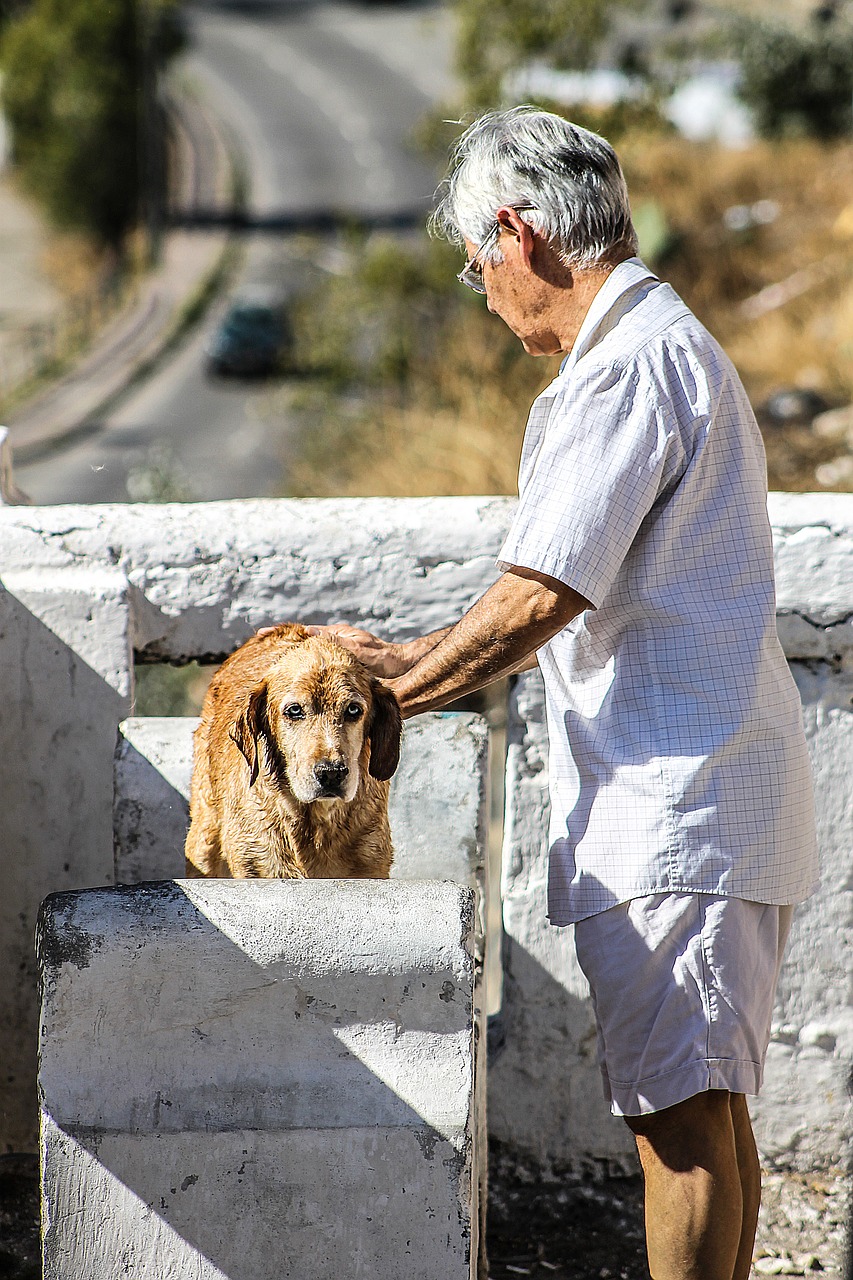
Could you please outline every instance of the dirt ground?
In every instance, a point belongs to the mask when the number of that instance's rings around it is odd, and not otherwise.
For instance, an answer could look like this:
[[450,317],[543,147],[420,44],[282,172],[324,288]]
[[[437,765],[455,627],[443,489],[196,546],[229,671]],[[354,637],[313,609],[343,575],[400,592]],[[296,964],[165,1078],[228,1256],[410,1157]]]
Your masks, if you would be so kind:
[[[643,1243],[642,1192],[639,1177],[585,1183],[535,1184],[509,1179],[496,1167],[491,1178],[488,1238],[491,1280],[511,1280],[520,1275],[545,1280],[649,1280]],[[767,1172],[753,1275],[820,1275],[852,1279],[846,1242],[850,1207],[846,1178],[812,1179]],[[35,1156],[0,1156],[0,1280],[41,1280],[38,1233],[38,1171]]]
[[[644,1247],[641,1182],[639,1176],[596,1183],[530,1186],[492,1178],[488,1236],[491,1280],[506,1280],[525,1275],[552,1280],[649,1280]],[[763,1200],[752,1275],[821,1275],[853,1280],[847,1243],[850,1206],[846,1178],[811,1179],[765,1171]]]

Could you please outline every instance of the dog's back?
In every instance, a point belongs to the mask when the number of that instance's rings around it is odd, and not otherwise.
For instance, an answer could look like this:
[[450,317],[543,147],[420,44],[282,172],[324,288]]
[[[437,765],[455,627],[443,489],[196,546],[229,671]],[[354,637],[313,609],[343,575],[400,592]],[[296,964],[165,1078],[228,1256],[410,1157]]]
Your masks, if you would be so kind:
[[312,636],[301,626],[286,624],[251,639],[221,664],[208,689],[194,743],[194,762],[190,806],[191,823],[186,845],[187,875],[215,877],[387,877],[393,856],[387,814],[388,781],[398,762],[401,727],[400,710],[391,692],[330,636]]

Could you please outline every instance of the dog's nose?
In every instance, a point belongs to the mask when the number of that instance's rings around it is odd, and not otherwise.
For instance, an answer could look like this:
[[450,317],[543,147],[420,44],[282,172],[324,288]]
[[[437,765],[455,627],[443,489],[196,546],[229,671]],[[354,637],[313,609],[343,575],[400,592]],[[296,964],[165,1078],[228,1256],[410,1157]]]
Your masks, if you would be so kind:
[[326,790],[334,791],[339,789],[348,775],[348,766],[344,761],[320,760],[314,765],[314,775],[320,786]]

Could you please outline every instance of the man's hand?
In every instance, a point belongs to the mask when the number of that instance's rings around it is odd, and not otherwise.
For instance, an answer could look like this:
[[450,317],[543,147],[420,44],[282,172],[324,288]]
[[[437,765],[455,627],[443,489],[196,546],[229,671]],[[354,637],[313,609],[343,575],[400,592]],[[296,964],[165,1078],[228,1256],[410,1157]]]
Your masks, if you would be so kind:
[[407,656],[404,645],[387,642],[365,630],[345,623],[336,623],[327,625],[307,625],[306,630],[313,635],[332,635],[376,676],[385,679],[396,678],[407,672],[416,658]]
[[580,612],[590,606],[589,602],[561,581],[526,568],[513,566],[498,579],[455,625],[400,644],[385,641],[362,628],[343,623],[305,627],[313,635],[331,634],[376,676],[389,682],[399,701],[404,718],[441,707],[499,678],[532,668],[536,663],[536,651]]
[[[327,624],[305,624],[306,631],[313,635],[332,635],[377,677],[388,680],[402,676],[453,629],[448,627],[404,643],[396,643],[385,641],[364,629],[345,623]],[[256,634],[263,635],[275,629],[268,626],[259,629]]]

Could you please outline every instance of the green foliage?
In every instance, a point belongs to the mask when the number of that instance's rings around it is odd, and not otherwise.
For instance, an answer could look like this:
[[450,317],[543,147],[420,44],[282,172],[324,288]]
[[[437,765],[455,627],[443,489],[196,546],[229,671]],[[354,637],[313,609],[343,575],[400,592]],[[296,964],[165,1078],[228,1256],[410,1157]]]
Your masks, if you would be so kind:
[[301,379],[298,389],[287,387],[266,409],[273,418],[280,413],[289,426],[286,491],[289,496],[363,494],[504,493],[514,489],[517,460],[519,411],[541,388],[547,369],[527,356],[515,335],[487,311],[485,299],[460,285],[455,277],[464,262],[462,253],[443,242],[411,239],[406,244],[375,240],[355,244],[350,268],[325,280],[304,296],[295,320]]
[[341,387],[353,384],[403,387],[422,343],[430,341],[447,310],[472,304],[454,277],[462,264],[459,252],[442,241],[428,240],[417,249],[407,249],[398,242],[383,240],[353,242],[354,268],[343,274],[330,277],[300,305],[296,319],[297,346],[294,364],[306,372],[320,376]]
[[735,49],[742,68],[741,98],[754,110],[758,128],[764,137],[811,136],[826,139],[843,136],[853,131],[853,31],[836,23],[802,32],[755,22],[737,25]]
[[4,25],[13,17],[24,9],[27,5],[27,0],[0,0],[0,28]]
[[150,86],[153,69],[175,50],[180,40],[171,0],[35,0],[31,7],[8,24],[0,51],[3,69],[2,105],[11,129],[14,158],[26,186],[44,205],[58,224],[90,231],[106,243],[118,243],[137,217],[140,191],[140,140],[145,83]]
[[582,68],[589,65],[598,46],[608,31],[610,14],[615,7],[613,0],[456,0],[459,23],[457,67],[466,85],[469,105],[475,109],[493,106],[500,101],[502,80],[510,71],[538,58],[558,68]]
[[198,715],[207,685],[215,667],[202,666],[197,662],[192,662],[184,666],[178,667],[164,664],[136,665],[134,675],[134,705],[133,714],[137,716],[187,716]]

